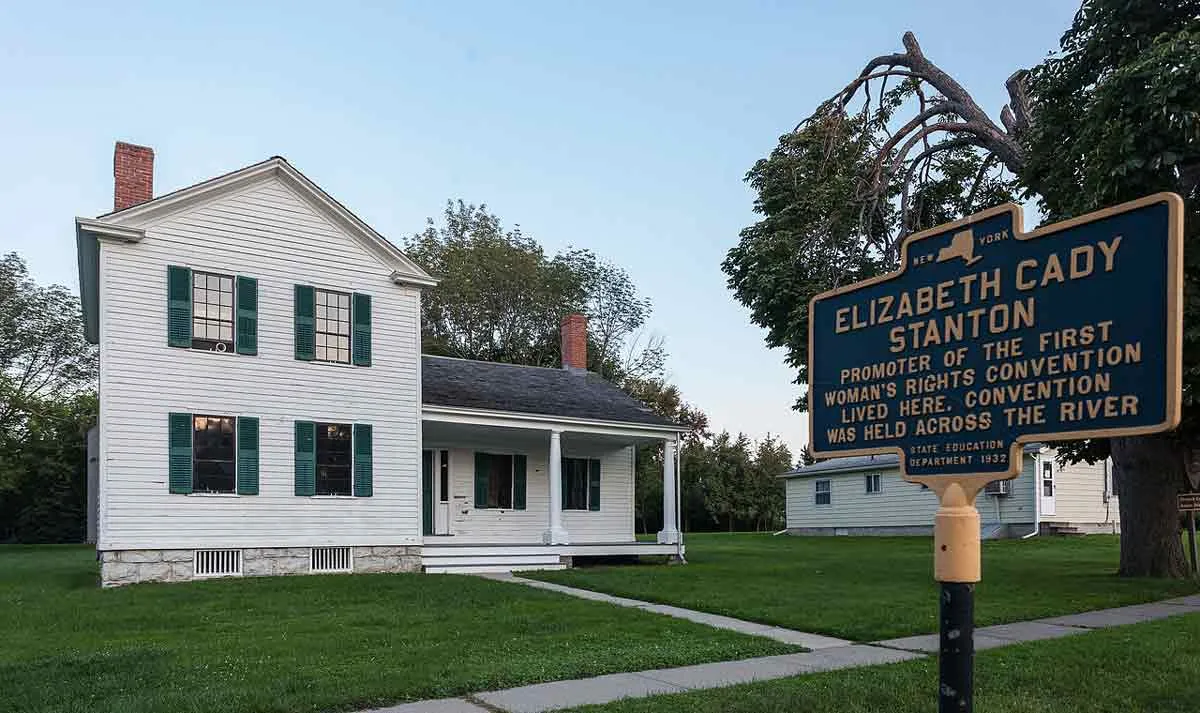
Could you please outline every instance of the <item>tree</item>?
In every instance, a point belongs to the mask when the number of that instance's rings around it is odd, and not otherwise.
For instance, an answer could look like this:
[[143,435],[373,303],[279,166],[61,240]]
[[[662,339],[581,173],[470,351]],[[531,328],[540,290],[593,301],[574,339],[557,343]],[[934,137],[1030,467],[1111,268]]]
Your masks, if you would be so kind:
[[[723,264],[732,291],[766,332],[768,345],[785,347],[799,383],[806,383],[808,300],[817,292],[893,270],[905,235],[1007,200],[1020,191],[1037,200],[1048,220],[1064,218],[1155,190],[1176,190],[1190,200],[1187,242],[1196,241],[1195,190],[1200,167],[1200,85],[1200,14],[1197,0],[1087,0],[1054,55],[1033,70],[1015,72],[1005,84],[1010,100],[995,123],[954,78],[926,57],[912,32],[903,36],[904,51],[872,58],[856,77],[783,138],[770,156],[757,162],[746,177],[758,195],[754,208],[763,218],[745,230]],[[1174,501],[1190,447],[1197,450],[1195,384],[1185,385],[1185,425],[1173,436],[1118,439],[1112,443],[1122,514],[1121,574],[1179,576],[1184,572]],[[1188,290],[1186,315],[1196,314],[1200,257],[1186,249]],[[1191,326],[1185,346],[1185,373],[1200,380],[1200,331]],[[1092,458],[1106,454],[1107,444],[1067,445],[1072,458]]]
[[33,282],[23,261],[15,252],[0,258],[0,489],[10,484],[15,472],[13,465],[23,440],[29,436],[30,420],[40,409],[94,387],[98,369],[98,351],[84,339],[79,300],[62,286],[42,287]]
[[807,466],[815,464],[818,461],[812,453],[811,444],[806,443],[802,449],[797,467]]
[[627,272],[584,249],[572,249],[550,257],[536,240],[523,234],[519,225],[507,230],[485,205],[476,206],[459,201],[447,203],[441,228],[430,218],[426,230],[406,240],[406,254],[442,282],[422,296],[422,348],[425,353],[471,359],[551,367],[561,365],[559,326],[563,316],[576,311],[589,316],[589,368],[619,385],[624,378],[653,378],[661,374],[666,355],[661,338],[643,338],[642,330],[652,310],[649,300],[639,295]]

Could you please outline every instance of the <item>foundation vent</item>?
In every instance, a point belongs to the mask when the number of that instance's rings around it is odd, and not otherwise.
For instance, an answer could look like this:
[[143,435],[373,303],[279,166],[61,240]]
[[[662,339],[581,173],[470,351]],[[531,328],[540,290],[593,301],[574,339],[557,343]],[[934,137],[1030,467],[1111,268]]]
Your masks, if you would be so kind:
[[317,573],[352,572],[352,551],[350,547],[320,547],[311,549],[310,560],[310,571]]
[[240,550],[195,550],[194,555],[194,576],[199,577],[238,576],[242,575],[242,554]]

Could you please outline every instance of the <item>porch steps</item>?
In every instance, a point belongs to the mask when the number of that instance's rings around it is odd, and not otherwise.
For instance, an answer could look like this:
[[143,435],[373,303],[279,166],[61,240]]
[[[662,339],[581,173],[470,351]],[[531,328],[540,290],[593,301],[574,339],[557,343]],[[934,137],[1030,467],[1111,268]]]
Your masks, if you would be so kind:
[[523,554],[519,552],[497,554],[494,548],[489,555],[472,553],[468,550],[461,553],[448,551],[439,547],[436,554],[422,554],[422,565],[425,573],[467,574],[509,572],[527,570],[554,570],[565,569],[561,556],[551,553]]
[[1083,536],[1089,534],[1084,530],[1069,522],[1042,521],[1041,526],[1042,533],[1047,535],[1066,536]]

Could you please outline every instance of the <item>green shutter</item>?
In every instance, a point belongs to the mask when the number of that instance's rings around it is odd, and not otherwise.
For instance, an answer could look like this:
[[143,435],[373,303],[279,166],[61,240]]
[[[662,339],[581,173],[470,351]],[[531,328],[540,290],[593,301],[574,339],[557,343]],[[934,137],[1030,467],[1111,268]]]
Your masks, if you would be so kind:
[[173,413],[169,414],[168,452],[169,468],[169,492],[185,494],[193,492],[193,458],[192,454],[193,420],[191,413]]
[[360,366],[371,366],[371,297],[365,294],[355,293],[352,300],[352,364]]
[[295,360],[313,360],[315,356],[315,292],[312,286],[296,285],[294,293],[294,336]]
[[239,495],[259,495],[259,419],[255,417],[246,417],[238,416],[237,423],[236,490]]
[[562,458],[560,461],[560,509],[567,509],[569,500],[569,492],[572,472],[573,460],[568,458]]
[[191,270],[186,267],[170,265],[168,269],[168,300],[167,319],[168,345],[172,347],[190,348],[192,339],[192,281]]
[[486,509],[488,506],[488,500],[489,484],[488,480],[489,464],[489,458],[487,454],[476,452],[475,457],[474,506],[477,509]]
[[526,510],[526,481],[527,459],[526,455],[513,455],[513,509],[518,510]]
[[589,511],[600,511],[600,495],[601,465],[600,460],[593,459],[587,461],[589,473]]
[[433,451],[424,449],[422,460],[422,534],[432,536],[434,532],[433,499]]
[[315,495],[316,489],[315,484],[316,456],[315,452],[316,444],[315,423],[306,421],[295,421],[295,495],[300,496],[310,496]]
[[354,424],[353,429],[353,487],[354,495],[358,497],[370,497],[373,493],[373,430],[371,424]]
[[235,350],[238,354],[257,355],[258,318],[257,313],[257,281],[253,278],[239,275],[236,280]]

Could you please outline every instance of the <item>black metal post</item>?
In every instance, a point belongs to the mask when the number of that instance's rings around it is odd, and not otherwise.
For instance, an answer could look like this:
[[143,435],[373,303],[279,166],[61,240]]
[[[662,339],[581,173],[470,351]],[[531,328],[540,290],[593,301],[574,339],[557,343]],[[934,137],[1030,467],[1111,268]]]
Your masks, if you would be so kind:
[[939,696],[939,713],[971,713],[973,708],[974,621],[973,604],[975,584],[971,583],[942,582],[939,612],[940,619]]

